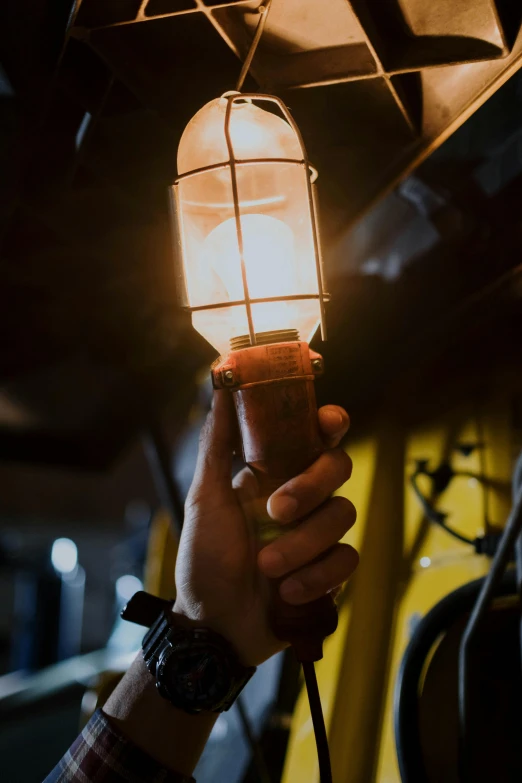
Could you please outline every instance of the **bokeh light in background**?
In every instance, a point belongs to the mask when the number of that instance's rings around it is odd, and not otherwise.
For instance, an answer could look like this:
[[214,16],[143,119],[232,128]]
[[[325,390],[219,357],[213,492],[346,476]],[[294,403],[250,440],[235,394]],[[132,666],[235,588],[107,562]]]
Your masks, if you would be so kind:
[[78,552],[76,544],[70,539],[66,538],[59,538],[54,541],[51,552],[51,561],[54,568],[61,574],[69,574],[74,572],[78,563]]
[[116,591],[118,602],[123,602],[125,603],[130,600],[135,593],[143,589],[143,585],[140,579],[133,575],[127,574],[118,578],[116,582]]

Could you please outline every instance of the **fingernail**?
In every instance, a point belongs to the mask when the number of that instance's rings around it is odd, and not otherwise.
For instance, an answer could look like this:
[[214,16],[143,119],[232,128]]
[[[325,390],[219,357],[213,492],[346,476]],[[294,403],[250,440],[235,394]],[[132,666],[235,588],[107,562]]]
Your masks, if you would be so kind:
[[280,587],[280,594],[283,600],[290,602],[298,601],[304,597],[305,591],[304,585],[298,580],[292,577],[283,582]]
[[338,411],[328,410],[323,412],[322,416],[326,419],[327,424],[333,428],[334,427],[338,429],[342,426],[343,422],[343,417]]
[[271,498],[269,504],[269,512],[271,517],[282,522],[288,522],[293,520],[298,507],[298,501],[292,496],[283,494]]
[[279,552],[270,548],[266,548],[260,552],[259,558],[260,560],[260,564],[264,573],[268,576],[275,577],[281,576],[287,570],[284,556]]

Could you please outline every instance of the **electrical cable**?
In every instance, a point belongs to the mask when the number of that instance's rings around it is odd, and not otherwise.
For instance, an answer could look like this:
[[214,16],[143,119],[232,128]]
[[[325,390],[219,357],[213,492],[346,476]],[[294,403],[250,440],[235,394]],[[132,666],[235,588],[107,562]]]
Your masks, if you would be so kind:
[[470,675],[469,667],[473,641],[481,621],[487,610],[493,594],[501,580],[507,565],[513,554],[514,545],[522,530],[522,487],[520,487],[516,496],[496,553],[487,576],[472,611],[462,637],[459,650],[458,671],[459,728],[460,738],[459,768],[462,782],[467,783],[470,766],[470,752],[468,731],[471,713],[470,689],[469,684]]
[[332,777],[331,764],[326,730],[318,686],[314,663],[307,661],[302,661],[302,665],[307,691],[316,742],[320,776],[320,783],[332,783]]
[[[427,497],[423,494],[418,485],[417,478],[420,475],[426,475],[433,479],[433,474],[429,472],[423,467],[419,467],[410,477],[410,483],[421,506],[427,519],[432,523],[437,525],[450,535],[461,542],[473,546],[477,554],[483,554],[489,557],[493,557],[496,553],[501,539],[501,533],[487,533],[474,539],[468,537],[448,525],[446,521],[446,514],[435,509]],[[455,476],[470,476],[476,479],[475,475],[462,472],[452,474]]]
[[410,483],[423,509],[426,516],[430,521],[439,526],[452,536],[458,540],[469,545],[476,546],[476,539],[472,539],[462,534],[447,524],[445,514],[436,510],[422,492],[418,486],[417,479],[418,475],[424,475],[424,471],[416,470],[410,478]]
[[[522,606],[522,531],[515,542],[515,559],[518,592]],[[522,489],[522,451],[518,457],[513,474],[512,490],[513,498],[513,503],[518,494]],[[522,614],[521,612],[519,633],[520,637],[520,643],[521,665],[522,663]]]
[[257,9],[260,15],[260,16],[253,39],[243,65],[236,87],[237,92],[240,92],[250,68],[265,27],[272,0],[267,0]]

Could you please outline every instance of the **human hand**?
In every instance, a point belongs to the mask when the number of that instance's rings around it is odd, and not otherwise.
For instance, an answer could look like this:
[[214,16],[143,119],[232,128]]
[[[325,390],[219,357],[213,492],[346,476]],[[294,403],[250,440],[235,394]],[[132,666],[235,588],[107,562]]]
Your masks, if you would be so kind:
[[327,449],[308,470],[287,482],[271,495],[267,505],[269,516],[283,527],[296,522],[283,535],[260,550],[253,521],[247,510],[256,495],[257,480],[247,467],[231,481],[232,459],[237,430],[233,401],[228,391],[216,391],[214,397],[214,404],[202,432],[196,473],[185,505],[185,517],[176,566],[177,596],[173,610],[200,625],[213,628],[232,643],[244,665],[257,665],[286,646],[271,632],[268,615],[272,579],[280,580],[279,591],[282,598],[290,604],[305,604],[336,589],[351,576],[359,561],[355,548],[338,542],[355,522],[356,514],[353,504],[346,498],[329,496],[351,476],[351,460],[338,445],[349,426],[349,418],[342,408],[330,405],[319,409],[319,424]]

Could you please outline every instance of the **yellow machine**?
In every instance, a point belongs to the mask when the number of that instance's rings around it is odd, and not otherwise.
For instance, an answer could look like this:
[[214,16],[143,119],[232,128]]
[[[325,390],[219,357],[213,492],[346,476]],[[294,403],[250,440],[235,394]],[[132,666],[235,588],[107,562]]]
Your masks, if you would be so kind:
[[[406,415],[398,393],[375,422],[372,434],[347,440],[347,449],[355,462],[352,480],[341,490],[358,508],[358,522],[347,538],[361,553],[360,568],[340,599],[340,630],[327,641],[325,657],[317,669],[328,726],[334,777],[340,783],[400,783],[394,733],[394,687],[402,657],[415,623],[452,590],[487,573],[491,560],[428,523],[409,482],[417,460],[428,460],[432,468],[448,460],[457,474],[446,490],[436,501],[459,531],[473,538],[503,525],[511,506],[511,476],[513,463],[522,445],[522,433],[513,417],[522,391],[522,382],[516,366],[499,368],[493,362],[473,389],[473,378],[457,384],[432,407],[428,418],[413,409]],[[293,719],[283,781],[313,783],[318,780],[313,733],[305,697],[301,694]],[[458,780],[442,762],[436,781]],[[470,453],[461,444],[477,446]],[[427,481],[424,493],[429,494],[430,486]]]

